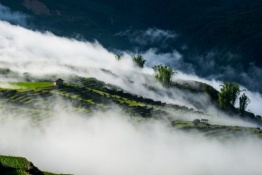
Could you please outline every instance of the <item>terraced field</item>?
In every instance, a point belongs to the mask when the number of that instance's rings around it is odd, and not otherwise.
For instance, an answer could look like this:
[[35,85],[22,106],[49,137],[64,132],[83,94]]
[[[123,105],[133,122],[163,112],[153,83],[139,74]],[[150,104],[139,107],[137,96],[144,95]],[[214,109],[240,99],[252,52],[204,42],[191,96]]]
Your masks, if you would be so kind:
[[39,82],[31,83],[24,82],[14,83],[24,88],[12,89],[0,89],[0,97],[2,102],[0,106],[0,111],[8,113],[12,112],[15,113],[26,113],[36,117],[43,117],[54,112],[54,108],[57,104],[59,100],[68,101],[72,105],[67,105],[64,102],[61,107],[66,111],[90,113],[95,110],[100,110],[105,111],[114,108],[117,104],[125,112],[131,116],[150,117],[168,116],[168,110],[175,110],[179,111],[184,110],[185,112],[190,110],[186,108],[173,105],[169,105],[140,97],[127,93],[120,89],[111,85],[108,85],[93,78],[79,78],[74,80],[76,83],[65,84],[59,87],[50,86],[48,82]]
[[[170,122],[174,128],[191,132],[199,132],[209,137],[224,138],[240,135],[252,134],[262,138],[262,131],[258,128],[246,128],[235,126],[224,126],[212,125],[205,123],[195,124],[187,118],[181,121],[181,115],[185,116],[192,114],[197,118],[208,118],[212,117],[211,115],[176,105],[168,104],[141,97],[125,92],[121,88],[105,83],[93,78],[74,77],[68,82],[61,86],[54,86],[49,82],[23,82],[13,83],[19,88],[15,89],[0,88],[0,113],[4,116],[11,115],[21,117],[29,117],[38,122],[43,120],[47,120],[58,111],[62,109],[65,112],[70,112],[82,114],[88,116],[97,111],[105,111],[117,108],[121,109],[123,113],[138,121],[150,119],[163,119]],[[178,121],[173,119],[180,115],[180,119]]]

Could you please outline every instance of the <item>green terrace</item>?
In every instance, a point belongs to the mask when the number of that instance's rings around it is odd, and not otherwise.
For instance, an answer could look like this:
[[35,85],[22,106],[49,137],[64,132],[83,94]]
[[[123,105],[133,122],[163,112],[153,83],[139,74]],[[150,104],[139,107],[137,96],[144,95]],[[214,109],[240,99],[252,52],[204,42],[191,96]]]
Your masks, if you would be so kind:
[[9,84],[12,86],[17,87],[17,89],[22,90],[35,90],[40,89],[53,87],[54,86],[52,82],[13,82]]

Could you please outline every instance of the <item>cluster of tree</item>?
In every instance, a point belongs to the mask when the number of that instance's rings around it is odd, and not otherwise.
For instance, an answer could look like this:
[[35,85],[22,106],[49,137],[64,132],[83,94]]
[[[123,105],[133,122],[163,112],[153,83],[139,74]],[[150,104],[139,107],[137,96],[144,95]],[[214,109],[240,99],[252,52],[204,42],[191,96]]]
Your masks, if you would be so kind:
[[[157,65],[153,67],[152,67],[155,73],[155,78],[164,86],[169,87],[171,83],[172,75],[176,73],[171,67],[160,64],[161,65]],[[141,54],[137,54],[139,55],[133,55],[132,58],[133,61],[136,66],[140,68],[143,68],[146,61],[147,60],[144,60]],[[117,60],[121,60],[121,56],[119,55],[115,55],[115,56]]]
[[245,112],[247,106],[250,102],[250,99],[243,93],[239,98],[240,93],[246,90],[240,90],[240,88],[239,84],[236,83],[226,82],[224,84],[219,87],[221,87],[220,91],[218,95],[218,102],[221,108],[226,109],[230,108],[230,106],[235,106],[235,104],[238,97],[239,99],[239,109],[242,114]]
[[221,87],[219,95],[219,103],[222,108],[227,108],[231,105],[234,106],[237,98],[239,96],[240,92],[240,88],[238,84],[234,84],[230,82],[228,82],[224,83],[224,84],[219,87]]
[[161,65],[154,66],[153,68],[155,72],[155,78],[161,83],[165,86],[168,87],[170,86],[171,82],[172,75],[176,73],[171,67],[167,66],[165,66],[161,64]]

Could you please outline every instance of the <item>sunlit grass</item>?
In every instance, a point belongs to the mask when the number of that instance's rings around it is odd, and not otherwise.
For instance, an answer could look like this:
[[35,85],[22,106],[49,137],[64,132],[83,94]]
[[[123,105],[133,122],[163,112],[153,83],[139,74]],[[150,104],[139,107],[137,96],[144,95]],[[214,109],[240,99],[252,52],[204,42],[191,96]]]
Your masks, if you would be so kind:
[[53,83],[49,82],[13,82],[9,84],[11,85],[17,88],[17,89],[24,90],[35,90],[39,89],[46,88],[54,86]]

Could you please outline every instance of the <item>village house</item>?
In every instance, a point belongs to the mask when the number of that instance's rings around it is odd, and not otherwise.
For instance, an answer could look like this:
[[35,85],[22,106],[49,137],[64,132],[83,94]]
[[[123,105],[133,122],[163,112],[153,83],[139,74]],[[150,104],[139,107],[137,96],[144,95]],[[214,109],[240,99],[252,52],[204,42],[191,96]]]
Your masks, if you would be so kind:
[[64,81],[65,80],[63,80],[60,78],[56,80],[52,83],[56,86],[60,86],[63,85]]

